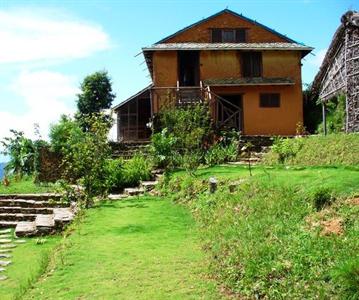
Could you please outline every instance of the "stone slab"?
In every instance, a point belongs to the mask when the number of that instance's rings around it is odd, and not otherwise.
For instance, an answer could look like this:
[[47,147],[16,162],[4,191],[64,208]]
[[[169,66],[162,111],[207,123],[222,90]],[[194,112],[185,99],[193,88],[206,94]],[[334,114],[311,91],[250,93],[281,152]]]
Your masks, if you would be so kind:
[[6,249],[0,249],[0,253],[8,253],[12,251],[12,249],[10,248]]
[[37,215],[36,218],[35,223],[37,228],[42,227],[46,227],[46,228],[50,227],[54,227],[55,226],[54,215],[49,215],[45,214],[47,215]]
[[4,230],[0,230],[0,234],[2,234],[11,233],[11,229],[2,229]]
[[142,187],[147,191],[149,191],[155,188],[155,187],[158,183],[158,181],[143,181],[141,184]]
[[12,243],[10,242],[13,240],[9,239],[0,239],[0,244]]
[[2,272],[6,270],[5,268],[1,267],[0,268],[0,272]]
[[0,253],[0,258],[9,258],[12,256],[10,254]]
[[0,234],[0,239],[4,239],[11,238],[11,235],[9,234]]
[[5,267],[11,264],[11,261],[0,260],[0,265],[1,267]]
[[125,193],[131,196],[138,195],[144,193],[144,189],[142,188],[126,188],[124,189],[124,193]]
[[8,277],[5,275],[0,275],[0,281],[3,281],[7,279]]
[[27,243],[26,242],[26,240],[21,239],[19,240],[15,239],[14,242],[14,243],[19,244]]
[[17,246],[14,244],[1,244],[0,247],[0,249],[3,249],[14,248]]
[[55,224],[60,223],[67,223],[73,220],[74,216],[74,214],[71,209],[72,208],[54,208],[53,213],[54,216],[53,217]]
[[108,198],[111,200],[118,200],[128,198],[129,195],[125,194],[112,194],[108,195]]
[[19,222],[16,227],[15,230],[15,235],[18,236],[30,236],[36,234],[36,226],[35,222]]

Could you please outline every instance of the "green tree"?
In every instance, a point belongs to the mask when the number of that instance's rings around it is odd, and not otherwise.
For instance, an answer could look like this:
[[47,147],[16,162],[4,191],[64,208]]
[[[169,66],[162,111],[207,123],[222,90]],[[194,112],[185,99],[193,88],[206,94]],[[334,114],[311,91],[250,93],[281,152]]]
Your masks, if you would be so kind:
[[86,115],[100,112],[104,109],[110,108],[115,97],[115,95],[112,91],[112,83],[107,71],[99,71],[85,77],[85,78],[81,84],[81,92],[78,96],[77,107],[80,115]]

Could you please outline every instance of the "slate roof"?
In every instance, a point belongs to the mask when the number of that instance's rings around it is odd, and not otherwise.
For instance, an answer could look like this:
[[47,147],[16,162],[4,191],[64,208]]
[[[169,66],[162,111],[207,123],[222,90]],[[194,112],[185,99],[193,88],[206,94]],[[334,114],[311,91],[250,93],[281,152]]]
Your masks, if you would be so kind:
[[204,85],[214,86],[218,86],[231,85],[235,86],[246,85],[244,86],[253,85],[293,85],[296,83],[290,78],[265,78],[259,77],[257,78],[232,78],[212,79],[208,79],[203,81]]

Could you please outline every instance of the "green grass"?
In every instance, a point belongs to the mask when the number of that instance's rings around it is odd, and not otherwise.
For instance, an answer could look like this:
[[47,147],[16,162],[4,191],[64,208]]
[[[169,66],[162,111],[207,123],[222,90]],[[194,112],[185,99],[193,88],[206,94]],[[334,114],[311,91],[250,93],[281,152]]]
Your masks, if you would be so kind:
[[53,184],[44,185],[44,184],[38,185],[40,184],[35,184],[32,177],[23,177],[22,179],[18,180],[14,178],[10,178],[10,185],[8,186],[4,186],[2,182],[0,182],[0,194],[14,194],[18,193],[22,194],[27,193],[40,193],[53,192],[54,188]]
[[[186,203],[192,210],[200,226],[203,244],[211,256],[211,271],[218,281],[240,297],[278,299],[346,299],[359,294],[359,284],[357,278],[353,276],[359,268],[359,225],[358,221],[359,207],[347,201],[345,197],[352,197],[359,194],[359,171],[355,168],[335,167],[285,168],[275,168],[255,167],[251,179],[246,168],[238,166],[199,169],[193,179],[182,172],[174,174],[167,186],[167,192],[175,191],[176,195],[167,194],[172,198]],[[318,189],[328,188],[337,199],[332,205],[317,213],[312,197]],[[343,235],[322,235],[323,221],[329,221],[338,218],[342,220]],[[214,176],[219,179],[219,191],[212,195],[207,195],[208,176]],[[240,178],[246,179],[234,193],[229,193],[227,185],[222,183]]]
[[205,277],[206,271],[205,257],[200,248],[198,238],[193,219],[186,209],[159,198],[149,197],[144,197],[132,200],[117,202],[108,202],[87,211],[86,216],[83,221],[66,240],[63,249],[55,254],[54,258],[47,271],[29,292],[25,295],[24,299],[221,299],[217,293],[215,284]]
[[28,238],[24,244],[19,244],[12,252],[12,264],[8,266],[6,271],[1,273],[9,277],[8,279],[0,282],[0,299],[5,300],[18,299],[26,290],[44,271],[48,262],[48,258],[57,243],[61,238],[60,236],[53,236],[42,239],[44,243],[37,243],[38,239],[36,238]]

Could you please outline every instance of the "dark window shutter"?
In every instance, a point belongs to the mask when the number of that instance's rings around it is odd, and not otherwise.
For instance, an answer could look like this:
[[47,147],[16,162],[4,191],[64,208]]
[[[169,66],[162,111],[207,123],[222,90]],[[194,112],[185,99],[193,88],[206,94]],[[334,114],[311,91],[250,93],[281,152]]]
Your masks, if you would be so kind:
[[242,57],[243,73],[243,77],[252,77],[251,74],[251,64],[250,53],[242,53]]
[[260,107],[266,107],[264,108],[273,107],[280,107],[280,94],[276,93],[269,93],[267,94],[260,94]]
[[239,43],[246,42],[246,30],[244,29],[236,29],[236,42]]
[[220,29],[212,29],[212,42],[214,43],[218,43],[222,42],[222,30]]
[[262,57],[260,52],[255,52],[250,54],[252,54],[252,77],[261,77],[261,64],[262,64],[261,60]]
[[262,56],[261,52],[243,52],[242,55],[243,76],[244,77],[261,77],[262,75],[261,68],[262,70]]

